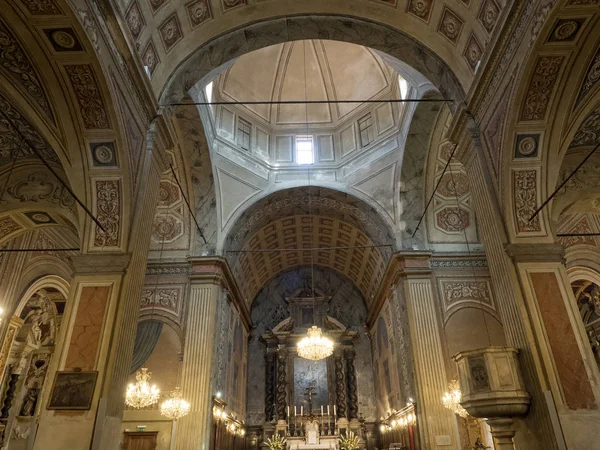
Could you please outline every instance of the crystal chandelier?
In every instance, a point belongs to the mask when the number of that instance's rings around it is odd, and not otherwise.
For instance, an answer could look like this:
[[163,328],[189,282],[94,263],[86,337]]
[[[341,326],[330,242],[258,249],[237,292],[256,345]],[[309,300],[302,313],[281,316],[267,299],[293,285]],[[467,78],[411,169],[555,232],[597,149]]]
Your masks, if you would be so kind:
[[320,360],[330,356],[333,352],[333,342],[322,335],[322,330],[316,326],[312,326],[308,331],[307,336],[298,342],[297,347],[298,355],[303,358],[311,360]]
[[171,397],[161,404],[160,411],[162,415],[172,420],[177,420],[182,417],[188,414],[190,409],[190,404],[185,400],[181,397],[181,392],[179,387],[176,387],[174,392],[171,395]]
[[467,418],[469,415],[467,411],[460,404],[462,396],[459,385],[458,380],[453,380],[448,384],[449,391],[444,394],[442,400],[444,407],[448,408],[457,415],[463,418]]
[[128,386],[125,399],[126,404],[131,407],[137,409],[141,409],[156,403],[158,401],[160,393],[159,389],[154,385],[150,386],[149,381],[151,373],[147,372],[147,368],[142,368],[141,371],[136,371],[136,379],[138,381],[134,384],[132,383]]

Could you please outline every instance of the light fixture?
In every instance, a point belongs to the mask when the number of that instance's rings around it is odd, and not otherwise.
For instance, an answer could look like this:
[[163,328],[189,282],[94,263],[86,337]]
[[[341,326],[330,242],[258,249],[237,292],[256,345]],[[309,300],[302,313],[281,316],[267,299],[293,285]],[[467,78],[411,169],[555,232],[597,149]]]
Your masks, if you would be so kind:
[[162,415],[172,420],[177,420],[184,416],[188,414],[190,409],[190,404],[185,400],[181,397],[181,392],[179,387],[176,387],[171,396],[171,397],[161,404],[160,411]]
[[[314,250],[311,250],[311,289],[313,305],[313,326],[308,330],[307,335],[298,342],[297,347],[297,351],[299,356],[305,359],[316,361],[326,358],[333,353],[333,342],[329,339],[323,336],[322,330],[314,324],[315,319],[314,308],[315,295],[314,282]],[[306,135],[303,139],[310,139],[312,149],[312,138],[308,132],[308,108],[307,87],[306,64],[306,41],[303,42],[304,64],[305,100],[306,130]],[[311,189],[310,182],[310,164],[315,162],[311,160],[307,168],[308,194],[309,200],[308,204],[311,227],[311,234],[313,234],[313,230]]]
[[469,415],[468,413],[460,404],[462,396],[459,385],[458,380],[452,380],[448,386],[449,392],[446,392],[443,397],[442,400],[444,407],[448,408],[457,415],[463,418],[467,418]]
[[316,326],[312,326],[308,331],[307,336],[298,342],[297,347],[297,351],[299,356],[305,359],[314,360],[319,360],[329,357],[333,352],[333,342],[322,335],[322,330]]
[[141,370],[136,372],[136,379],[138,381],[134,384],[132,383],[128,386],[125,399],[126,404],[131,407],[137,409],[141,409],[154,404],[158,401],[160,394],[160,390],[154,385],[150,386],[149,380],[151,373],[147,372],[147,368],[142,368]]

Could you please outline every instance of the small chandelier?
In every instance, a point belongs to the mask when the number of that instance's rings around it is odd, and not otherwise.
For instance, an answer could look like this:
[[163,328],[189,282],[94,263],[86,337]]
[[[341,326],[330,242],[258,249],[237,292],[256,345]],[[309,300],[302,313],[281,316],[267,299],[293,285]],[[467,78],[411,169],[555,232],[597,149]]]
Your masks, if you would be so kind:
[[179,387],[176,387],[174,392],[171,395],[171,397],[161,404],[160,411],[162,415],[172,420],[177,420],[182,417],[188,414],[190,409],[190,403],[185,400],[181,397],[181,392]]
[[333,342],[322,335],[322,330],[316,326],[312,326],[308,331],[307,336],[300,340],[297,345],[297,351],[299,356],[305,359],[314,360],[314,361],[323,359],[329,356],[333,353]]
[[460,404],[462,396],[459,385],[458,380],[452,380],[448,386],[449,392],[446,392],[443,397],[442,400],[444,407],[448,408],[457,415],[463,418],[467,418],[469,415],[467,411]]
[[137,409],[141,409],[154,404],[158,401],[160,393],[159,389],[154,385],[150,386],[149,381],[151,373],[147,371],[147,368],[142,368],[141,371],[136,371],[136,379],[138,381],[134,384],[132,383],[128,386],[125,399],[126,404],[131,407]]

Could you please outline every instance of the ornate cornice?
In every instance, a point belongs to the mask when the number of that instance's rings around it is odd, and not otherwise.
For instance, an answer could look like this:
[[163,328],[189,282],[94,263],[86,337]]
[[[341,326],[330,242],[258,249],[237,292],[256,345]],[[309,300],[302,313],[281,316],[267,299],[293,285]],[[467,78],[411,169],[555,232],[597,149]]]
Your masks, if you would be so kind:
[[565,250],[563,246],[559,244],[510,244],[505,247],[506,252],[514,262],[556,262],[565,263]]
[[131,258],[131,253],[103,253],[101,254],[93,253],[91,254],[69,256],[69,258],[75,275],[102,274],[124,274],[129,265]]
[[191,265],[191,272],[190,279],[193,284],[214,284],[218,285],[229,294],[229,298],[234,304],[238,310],[247,332],[251,331],[252,323],[249,311],[247,307],[242,294],[230,268],[225,258],[218,256],[208,256],[206,257],[191,257],[187,259]]
[[393,254],[389,261],[382,280],[372,303],[372,307],[368,314],[367,323],[369,330],[373,325],[386,300],[390,297],[391,291],[396,284],[402,279],[409,278],[426,278],[430,277],[432,272],[431,265],[432,251],[414,251],[400,251]]

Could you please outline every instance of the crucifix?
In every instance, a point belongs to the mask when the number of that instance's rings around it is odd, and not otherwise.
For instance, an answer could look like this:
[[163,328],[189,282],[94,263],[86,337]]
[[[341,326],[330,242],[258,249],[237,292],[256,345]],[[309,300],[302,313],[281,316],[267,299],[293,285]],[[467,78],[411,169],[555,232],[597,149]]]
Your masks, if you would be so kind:
[[310,386],[305,389],[306,393],[304,394],[307,396],[308,400],[308,410],[309,416],[312,412],[312,400],[313,392],[315,391],[316,387],[314,386]]

